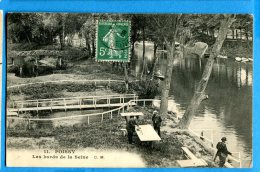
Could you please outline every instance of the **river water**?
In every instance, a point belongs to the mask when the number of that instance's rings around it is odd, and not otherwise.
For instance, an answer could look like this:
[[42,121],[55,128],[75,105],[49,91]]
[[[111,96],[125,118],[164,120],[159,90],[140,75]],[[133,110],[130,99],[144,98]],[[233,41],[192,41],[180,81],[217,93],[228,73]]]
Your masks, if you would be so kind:
[[[216,59],[213,69],[206,91],[210,98],[204,101],[203,101],[196,115],[191,122],[190,129],[197,131],[205,130],[206,131],[212,131],[214,147],[223,136],[227,137],[227,143],[228,149],[232,152],[240,152],[241,157],[244,159],[252,159],[252,63],[240,63],[230,59]],[[187,58],[176,58],[174,62],[174,66],[171,84],[170,94],[174,100],[177,113],[181,116],[183,115],[194,93],[194,90],[200,79],[206,63],[208,59],[201,59],[193,57]],[[162,58],[159,62],[159,68],[163,73],[165,70],[166,60]]]

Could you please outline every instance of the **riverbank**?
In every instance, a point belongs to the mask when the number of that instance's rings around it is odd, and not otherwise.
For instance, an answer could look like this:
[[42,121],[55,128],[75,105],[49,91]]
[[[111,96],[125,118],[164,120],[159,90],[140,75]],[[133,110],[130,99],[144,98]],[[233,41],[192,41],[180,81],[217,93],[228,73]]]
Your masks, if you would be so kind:
[[[122,118],[116,118],[109,120],[104,120],[103,123],[98,122],[89,124],[76,124],[72,126],[52,128],[39,128],[32,130],[7,130],[7,147],[10,149],[59,149],[77,149],[92,148],[100,150],[106,150],[129,151],[140,155],[144,162],[146,167],[178,167],[176,160],[186,159],[183,155],[181,147],[185,146],[199,158],[203,159],[208,163],[208,167],[216,167],[216,164],[212,161],[212,157],[211,153],[204,149],[202,145],[186,132],[179,132],[168,124],[173,124],[170,115],[164,119],[164,123],[162,129],[162,140],[158,142],[155,142],[153,149],[142,144],[139,140],[137,136],[134,136],[134,145],[128,144],[127,137],[123,135],[120,129],[125,128],[125,120]],[[151,116],[153,109],[149,107],[135,107],[129,111],[140,111],[144,113],[144,117],[140,119],[140,123],[151,124]],[[168,129],[172,127],[172,131]]]
[[[127,137],[122,135],[122,131],[120,129],[125,128],[125,123],[124,119],[116,118],[108,121],[92,123],[88,125],[85,123],[52,128],[37,128],[29,130],[7,129],[7,147],[13,149],[19,149],[19,147],[29,149],[41,149],[45,147],[51,149],[56,147],[65,148],[71,148],[75,149],[90,148],[105,150],[113,150],[133,152],[141,156],[145,163],[145,167],[179,167],[175,160],[185,159],[182,153],[181,146],[187,147],[199,158],[205,159],[209,167],[216,167],[216,165],[212,160],[212,155],[194,136],[189,134],[188,131],[178,131],[173,127],[177,125],[169,116],[164,118],[162,141],[155,144],[154,151],[145,146],[140,143],[135,135],[135,145],[129,145],[127,142]],[[76,62],[70,68],[59,73],[31,78],[21,78],[11,75],[8,79],[8,85],[26,83],[66,80],[89,80],[98,79],[102,80],[113,79],[124,81],[123,72],[115,73],[121,70],[112,70],[111,64],[104,64],[104,66],[93,61],[88,61]],[[63,97],[86,95],[96,95],[121,94],[120,89],[124,87],[124,82],[120,87],[117,83],[116,89],[112,90],[105,87],[101,89],[93,86],[89,87],[85,84],[80,84],[73,83],[63,85],[47,84],[40,86],[30,86],[19,91],[15,94],[11,95],[15,100],[27,99]],[[151,124],[151,116],[153,109],[138,109],[145,112],[146,122]],[[91,64],[101,65],[100,70],[94,70],[98,68]],[[144,80],[144,86],[149,84]],[[135,79],[130,77],[131,81]],[[141,91],[138,86],[137,90]],[[70,119],[67,123],[71,123]],[[84,69],[90,67],[86,70]]]

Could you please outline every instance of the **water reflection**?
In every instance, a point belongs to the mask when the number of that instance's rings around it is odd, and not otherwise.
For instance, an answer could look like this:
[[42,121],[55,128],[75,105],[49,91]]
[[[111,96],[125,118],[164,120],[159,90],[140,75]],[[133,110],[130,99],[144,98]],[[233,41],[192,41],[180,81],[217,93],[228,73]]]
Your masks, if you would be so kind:
[[[240,152],[243,158],[251,158],[252,152],[252,63],[239,63],[229,59],[216,59],[206,91],[210,98],[202,103],[194,119],[193,119],[190,127],[193,129],[207,128],[213,129],[213,140],[215,144],[225,135],[228,139],[228,146],[231,151],[236,152]],[[174,98],[176,103],[180,104],[179,114],[183,115],[193,95],[195,89],[200,79],[206,63],[208,59],[201,59],[194,57],[190,57],[188,58],[177,58],[174,63],[174,69],[172,77],[171,88],[170,92]],[[159,65],[160,70],[165,72],[166,59],[160,61]]]

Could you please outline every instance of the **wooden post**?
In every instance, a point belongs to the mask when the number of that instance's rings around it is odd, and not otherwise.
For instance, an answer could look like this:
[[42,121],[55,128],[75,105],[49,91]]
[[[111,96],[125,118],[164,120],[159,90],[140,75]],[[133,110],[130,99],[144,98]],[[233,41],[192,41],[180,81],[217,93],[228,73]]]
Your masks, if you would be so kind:
[[241,157],[240,152],[238,152],[239,156],[238,155],[239,159],[239,167],[242,168]]
[[39,107],[38,103],[39,103],[37,99],[37,114],[38,112],[38,107]]
[[28,129],[30,129],[30,119],[28,119]]
[[88,117],[88,126],[89,124],[89,115]]
[[213,132],[214,131],[210,130],[211,134],[211,146],[214,147],[213,142]]
[[144,99],[143,107],[145,107],[146,103],[145,104],[146,101]]
[[111,110],[111,120],[113,118],[113,114]]
[[51,98],[51,100],[51,113],[52,111],[52,105],[53,103]]
[[103,112],[102,115],[101,122],[103,122]]
[[81,97],[79,100],[80,105],[80,109],[81,109],[82,101]]
[[63,101],[64,99],[64,107],[66,113],[66,101],[64,97]]

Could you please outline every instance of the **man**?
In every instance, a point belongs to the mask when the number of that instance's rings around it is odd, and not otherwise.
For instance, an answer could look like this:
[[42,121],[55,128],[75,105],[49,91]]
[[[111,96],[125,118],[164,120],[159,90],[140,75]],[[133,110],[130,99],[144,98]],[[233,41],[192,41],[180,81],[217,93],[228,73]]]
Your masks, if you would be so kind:
[[137,124],[135,119],[134,116],[130,116],[130,118],[127,123],[126,130],[127,128],[128,138],[129,144],[133,144],[133,140],[132,137],[133,139],[133,134],[135,131],[135,127]]
[[158,134],[161,138],[160,131],[160,130],[162,119],[161,117],[156,110],[155,112],[154,110],[152,119],[153,123],[153,126],[155,130]]
[[220,140],[223,142],[218,142],[217,147],[216,145],[217,151],[217,152],[214,158],[214,162],[217,156],[218,156],[220,161],[219,163],[219,167],[223,167],[226,161],[226,159],[229,153],[229,155],[232,155],[232,153],[228,151],[227,147],[225,142],[227,141],[226,137],[224,137]]

